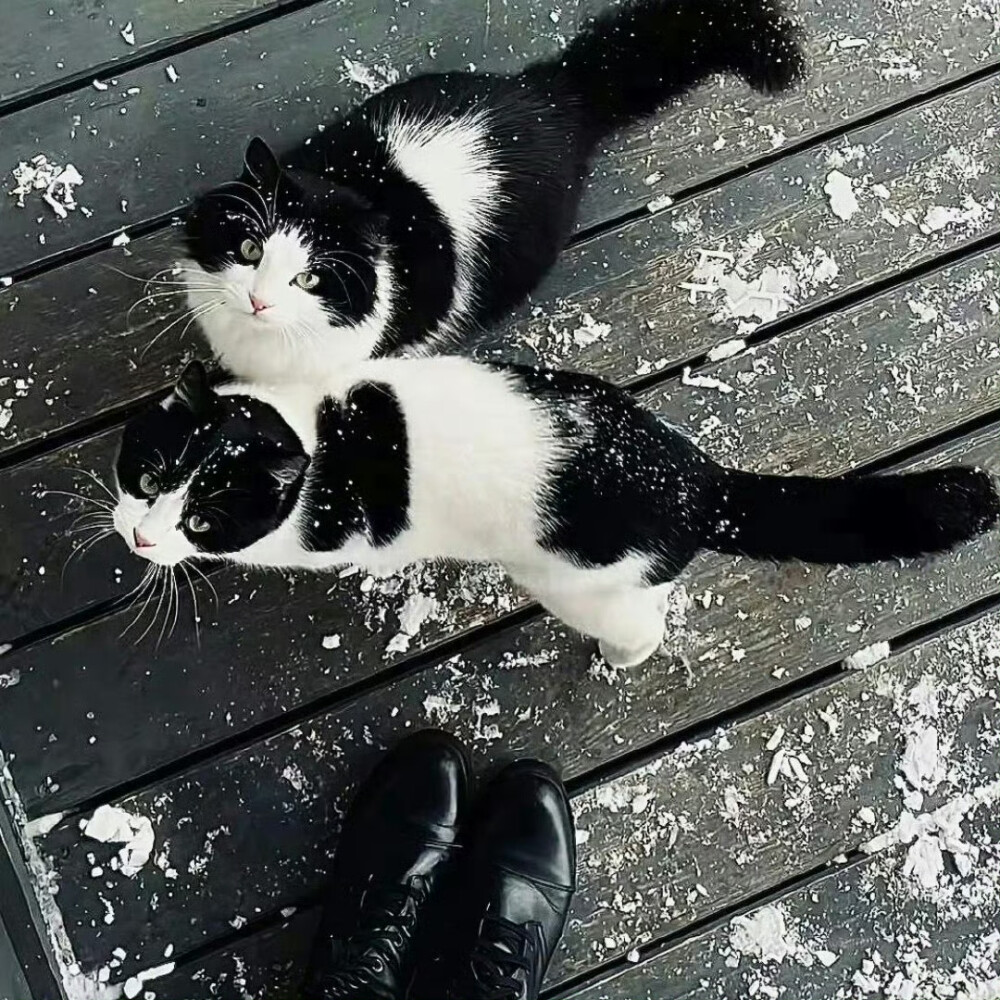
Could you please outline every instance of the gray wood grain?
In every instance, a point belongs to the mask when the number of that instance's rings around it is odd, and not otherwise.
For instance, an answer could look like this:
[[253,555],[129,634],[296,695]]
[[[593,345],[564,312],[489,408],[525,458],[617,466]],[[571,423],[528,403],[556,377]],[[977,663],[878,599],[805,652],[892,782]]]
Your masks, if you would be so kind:
[[[28,0],[9,0],[4,9],[4,30],[0,42],[0,105],[101,67],[102,73],[111,73],[118,62],[133,59],[168,43],[225,24],[235,25],[242,15],[266,8],[283,6],[282,0],[235,0],[231,2],[197,2],[179,3],[175,0],[97,0],[87,3],[66,3],[49,5]],[[132,24],[134,40],[130,45],[120,33]]]
[[[21,678],[0,703],[0,724],[21,794],[32,812],[57,810],[201,747],[271,721],[374,675],[379,668],[467,631],[521,604],[494,573],[418,570],[393,583],[395,595],[364,576],[295,578],[233,572],[218,577],[219,607],[201,588],[199,641],[188,622],[157,648],[153,636],[137,645],[120,635],[134,614],[119,615],[55,642],[8,655],[3,666]],[[998,583],[990,538],[944,559],[852,570],[762,565],[711,556],[700,557],[682,579],[693,602],[679,646],[691,672],[654,662],[632,674],[636,691],[620,691],[582,676],[593,646],[544,624],[480,644],[464,658],[475,679],[504,668],[506,650],[527,657],[508,684],[512,698],[519,689],[536,704],[566,704],[566,717],[550,721],[553,747],[576,770],[683,727],[835,660],[852,650],[991,593]],[[982,256],[709,368],[707,373],[736,388],[729,394],[676,384],[650,392],[649,400],[722,460],[757,470],[834,474],[877,459],[998,407],[997,336],[990,304],[1000,290],[996,253]],[[77,598],[83,573],[92,599],[123,564],[119,544],[93,553],[60,584],[55,575],[24,572],[24,589],[6,595],[21,617],[41,606],[50,616],[66,596]],[[426,623],[405,651],[389,652],[403,604],[412,594],[426,594],[438,602],[438,617]],[[38,730],[32,706],[56,694],[74,713]],[[965,458],[996,468],[990,432],[961,444]],[[450,676],[448,666],[436,668],[403,699],[417,706]],[[653,720],[633,727],[629,710],[633,696],[658,707]],[[554,651],[557,669],[534,671],[529,665],[545,650]],[[934,323],[917,322],[910,302],[939,311]],[[54,535],[46,562],[57,567],[65,555]],[[8,508],[11,522],[30,530],[29,506],[20,514]],[[472,689],[458,703],[487,703],[492,699]],[[83,709],[95,715],[86,727],[77,723]],[[324,649],[323,638],[335,636],[339,646]],[[892,374],[906,358],[906,379]],[[559,736],[566,725],[575,732],[572,741]],[[127,590],[126,574],[110,593]],[[158,724],[147,725],[152,705]],[[25,556],[16,549],[8,566]]]
[[[881,962],[872,970],[871,979],[876,989],[890,986],[897,976],[916,985],[918,996],[932,996],[937,989],[949,987],[965,997],[990,983],[994,971],[995,929],[1000,918],[1000,903],[992,880],[982,864],[967,875],[955,874],[950,887],[955,895],[976,896],[982,901],[957,914],[907,890],[898,873],[905,864],[906,850],[898,848],[833,871],[802,888],[713,929],[668,948],[589,987],[559,995],[561,1000],[658,1000],[734,1000],[770,989],[800,1000],[820,1000],[861,995],[854,978],[873,963],[872,954],[877,951]],[[762,912],[781,914],[789,942],[798,942],[795,951],[782,960],[765,961],[734,946],[742,918],[760,919]],[[971,839],[978,836],[981,844],[997,827],[997,816],[985,817],[982,809],[968,825]]]
[[[1000,170],[1000,151],[980,126],[980,115],[997,104],[997,86],[990,81],[894,118],[891,130],[881,124],[857,132],[849,141],[801,153],[765,170],[729,182],[673,209],[570,250],[535,298],[536,302],[504,329],[487,333],[475,346],[483,354],[583,368],[620,380],[697,357],[721,341],[746,334],[760,319],[726,316],[724,295],[689,291],[683,284],[706,284],[694,274],[702,250],[721,250],[740,258],[739,268],[727,268],[726,280],[782,280],[796,303],[782,306],[781,319],[914,265],[1000,228],[990,179]],[[169,264],[172,254],[170,235],[135,242],[128,251],[111,250],[0,292],[0,317],[6,301],[20,300],[5,318],[5,369],[24,378],[27,386],[13,398],[6,426],[0,428],[0,449],[22,445],[73,422],[134,400],[164,384],[164,374],[196,343],[193,330],[183,339],[184,321],[167,330],[167,314],[181,310],[173,296],[158,298],[126,319],[126,311],[143,293],[142,285],[109,268],[147,277]],[[852,160],[842,168],[858,182],[859,211],[847,223],[834,215],[824,189],[829,173],[846,156]],[[957,221],[925,234],[920,226],[942,210],[955,211]],[[97,380],[89,376],[95,365],[115,376]],[[584,327],[585,313],[611,329]]]
[[[894,784],[902,750],[910,736],[931,722],[918,708],[936,690],[935,724],[947,763],[945,778],[919,807],[925,812],[996,780],[998,763],[991,733],[997,719],[994,692],[1000,613],[992,614],[867,670],[842,672],[833,682],[767,713],[670,750],[573,799],[581,842],[580,885],[569,927],[550,979],[555,983],[672,933],[818,866],[892,828],[904,808]],[[292,881],[305,891],[320,884],[325,852],[314,845],[318,836],[330,842],[339,807],[331,791],[361,771],[361,759],[371,759],[388,719],[359,714],[333,732],[307,725],[294,734],[299,746],[295,771],[272,755],[274,743],[257,747],[226,764],[226,789],[220,790],[219,772],[211,766],[121,804],[153,819],[169,863],[182,872],[186,864],[201,870],[199,908],[220,903],[218,873],[228,869],[241,874],[240,892],[230,900],[237,915],[255,913],[262,900],[249,890],[246,873],[262,874],[272,858],[273,906],[284,905]],[[126,932],[129,950],[143,945],[130,934],[141,914],[149,922],[139,935],[150,942],[190,940],[190,925],[177,910],[193,894],[183,875],[156,888],[160,912],[126,904],[111,883],[131,893],[148,880],[148,868],[133,883],[113,879],[101,887],[118,915],[112,929],[90,930],[75,897],[88,894],[84,850],[74,825],[56,830],[45,843],[64,879],[64,913],[88,962]],[[779,747],[801,762],[807,781],[781,776],[768,784],[775,748],[765,746],[779,729],[785,732]],[[484,722],[503,724],[507,717],[484,714]],[[528,750],[546,753],[544,737]]]
[[[12,161],[41,152],[75,162],[89,182],[80,193],[95,215],[89,220],[76,215],[60,226],[50,218],[42,228],[47,244],[39,246],[35,215],[12,216],[0,208],[0,275],[67,247],[111,235],[123,225],[179,208],[197,189],[232,173],[242,144],[251,133],[274,134],[287,144],[307,136],[332,107],[358,97],[340,83],[342,56],[393,66],[402,72],[476,66],[506,70],[555,47],[598,5],[587,1],[552,23],[549,5],[524,0],[504,4],[500,10],[467,4],[400,7],[380,0],[371,16],[360,20],[337,0],[170,58],[181,79],[172,85],[165,77],[166,60],[121,75],[119,86],[99,95],[85,89],[13,115],[0,124],[0,138]],[[702,97],[695,107],[643,131],[598,165],[596,186],[584,209],[583,224],[607,220],[646,203],[651,197],[705,181],[782,145],[846,123],[981,67],[990,45],[989,21],[969,16],[961,0],[949,0],[915,42],[908,12],[868,0],[844,0],[843,5],[803,3],[799,15],[810,27],[810,48],[817,65],[810,89],[769,106],[735,82]],[[870,29],[869,48],[842,46],[847,23]],[[120,199],[129,201],[129,213],[121,215]]]

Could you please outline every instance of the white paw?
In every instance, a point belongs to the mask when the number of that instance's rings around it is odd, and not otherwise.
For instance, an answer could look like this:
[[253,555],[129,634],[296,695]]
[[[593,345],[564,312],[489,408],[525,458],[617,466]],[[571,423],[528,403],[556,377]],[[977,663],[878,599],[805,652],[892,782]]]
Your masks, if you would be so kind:
[[615,668],[626,668],[638,666],[646,661],[660,649],[663,639],[662,634],[654,640],[649,640],[644,644],[628,648],[611,645],[603,640],[599,640],[598,644],[601,655],[609,665]]

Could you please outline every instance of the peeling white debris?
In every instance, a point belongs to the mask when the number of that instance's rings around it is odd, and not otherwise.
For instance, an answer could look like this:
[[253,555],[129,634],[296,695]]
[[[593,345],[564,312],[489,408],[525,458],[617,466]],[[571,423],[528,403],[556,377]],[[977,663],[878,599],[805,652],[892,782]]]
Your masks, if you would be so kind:
[[13,283],[13,278],[9,276],[0,276],[0,287],[6,288],[11,286]]
[[847,221],[859,210],[859,204],[853,188],[853,179],[838,170],[833,170],[828,173],[824,187],[824,191],[829,199],[831,211],[840,219]]
[[20,671],[16,669],[6,673],[0,673],[0,691],[13,687],[20,683],[21,677]]
[[797,631],[804,631],[810,628],[812,624],[812,619],[808,616],[800,616],[795,619],[794,624]]
[[891,654],[890,644],[886,641],[880,641],[856,651],[845,658],[844,663],[845,668],[853,670],[863,670],[887,659]]
[[176,83],[179,79],[179,75],[173,64],[168,64],[165,68],[165,73],[170,83]]
[[928,209],[919,226],[921,232],[928,235],[951,226],[965,226],[975,231],[983,227],[989,218],[992,207],[984,206],[970,194],[965,196],[960,207],[935,205]]
[[117,235],[116,235],[112,242],[112,247],[122,247],[127,245],[132,241],[124,230]]
[[590,313],[584,312],[581,318],[581,322],[572,334],[574,342],[581,347],[586,347],[598,341],[605,340],[612,330],[611,324],[596,321]]
[[62,166],[52,161],[44,154],[38,154],[29,161],[21,161],[12,173],[16,185],[7,193],[17,199],[18,208],[26,208],[25,198],[34,192],[41,192],[41,198],[59,218],[65,219],[69,212],[78,207],[74,194],[75,189],[85,182],[76,167],[71,163]]
[[136,41],[133,22],[130,21],[121,29],[120,34],[123,40],[130,46],[134,46]]
[[341,82],[352,82],[362,87],[370,94],[376,94],[399,81],[399,71],[392,67],[387,65],[368,66],[343,56]]
[[90,819],[83,823],[82,831],[85,836],[103,843],[116,843],[124,845],[118,855],[121,873],[130,878],[138,874],[149,860],[155,845],[155,836],[151,822],[147,817],[130,814],[115,806],[103,805],[98,808]]
[[32,839],[46,836],[63,820],[65,813],[58,812],[39,817],[29,823],[25,829],[25,835]]
[[899,766],[900,771],[914,790],[932,793],[944,778],[944,767],[941,755],[938,730],[933,726],[929,725],[918,729],[909,736]]
[[733,918],[730,931],[730,944],[739,954],[751,956],[763,962],[779,963],[795,955],[799,946],[797,936],[787,927],[784,909],[779,905],[768,905],[751,914]]
[[340,648],[341,644],[341,636],[338,634],[331,634],[323,637],[321,641],[322,648],[326,650],[331,650]]
[[965,841],[961,823],[980,806],[990,806],[1000,802],[1000,779],[973,791],[954,798],[934,811],[916,816],[906,809],[892,828],[861,846],[861,850],[871,855],[898,845],[911,845],[906,858],[903,874],[924,890],[934,890],[944,869],[943,852],[951,853],[960,872],[968,874],[973,863],[978,860],[979,848]]
[[674,199],[669,195],[663,194],[649,201],[646,205],[646,209],[650,214],[654,214],[663,210],[673,205]]
[[143,990],[144,984],[163,977],[172,973],[176,967],[175,962],[169,962],[162,965],[140,972],[135,976],[128,979],[125,984],[123,990],[124,996],[130,1000],[134,1000]]
[[707,355],[708,362],[716,362],[730,358],[738,354],[747,348],[746,340],[742,338],[733,338],[717,345],[710,350]]
[[438,601],[432,596],[421,593],[414,593],[408,597],[398,612],[400,626],[400,630],[390,641],[386,648],[386,654],[406,652],[409,648],[411,640],[418,634],[424,623],[438,611]]
[[681,381],[684,385],[701,388],[716,390],[724,394],[730,394],[733,390],[732,386],[722,380],[709,376],[698,374],[692,375],[690,367],[685,366],[682,371]]

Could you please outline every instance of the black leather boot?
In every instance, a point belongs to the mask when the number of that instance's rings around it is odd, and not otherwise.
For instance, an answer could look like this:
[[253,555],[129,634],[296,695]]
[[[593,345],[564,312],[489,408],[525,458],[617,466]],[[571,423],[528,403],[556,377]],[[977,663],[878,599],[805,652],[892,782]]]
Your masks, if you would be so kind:
[[463,747],[448,734],[428,729],[404,740],[383,758],[359,791],[345,818],[323,919],[303,991],[303,1000],[404,1000],[416,968],[419,927],[457,850],[468,803],[469,770]]
[[575,885],[576,859],[574,824],[566,792],[556,772],[541,762],[525,760],[507,767],[484,790],[468,839],[468,848],[460,867],[461,896],[456,893],[451,933],[457,946],[444,951],[427,983],[436,982],[419,993],[431,1000],[537,1000],[545,974],[564,929]]

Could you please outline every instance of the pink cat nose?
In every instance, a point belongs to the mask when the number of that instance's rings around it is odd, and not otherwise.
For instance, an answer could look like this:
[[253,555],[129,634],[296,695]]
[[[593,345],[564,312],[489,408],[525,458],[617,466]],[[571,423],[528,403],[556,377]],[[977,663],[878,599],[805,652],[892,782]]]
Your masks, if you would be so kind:
[[249,293],[250,301],[255,315],[271,307],[270,304],[266,303],[252,293]]
[[134,528],[133,534],[136,548],[140,549],[153,547],[155,543],[151,542],[143,536],[137,528]]

